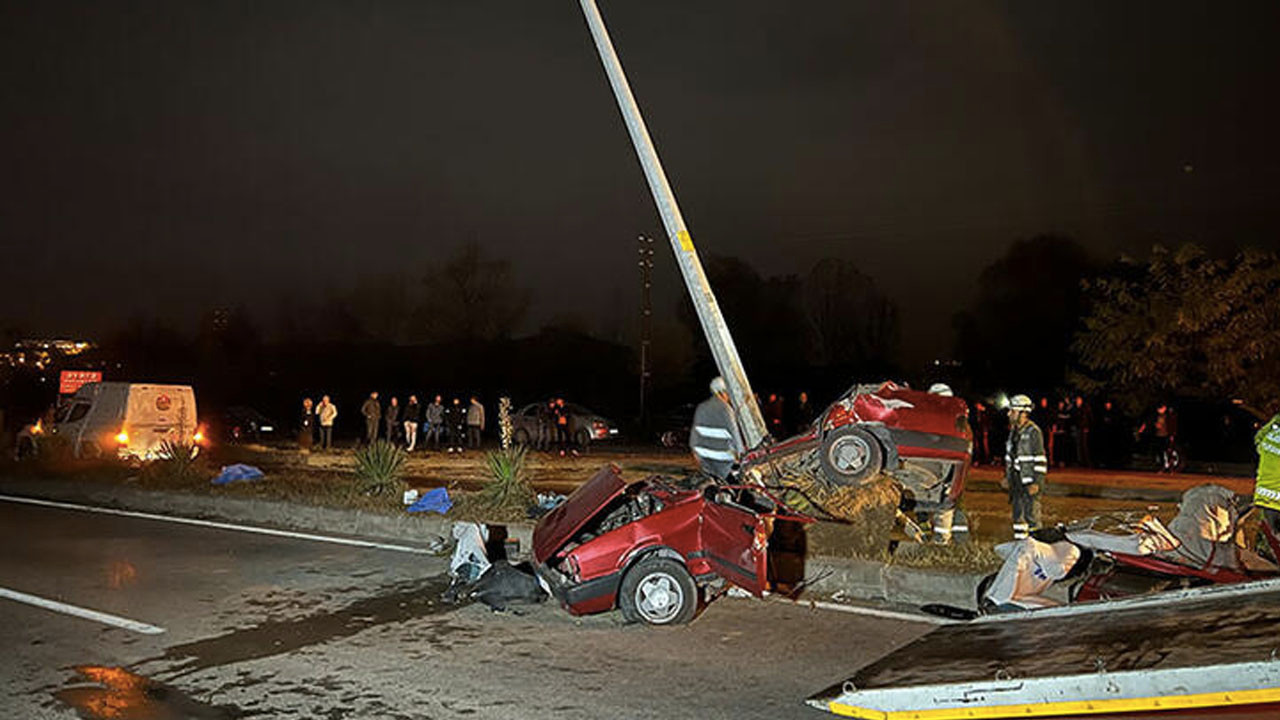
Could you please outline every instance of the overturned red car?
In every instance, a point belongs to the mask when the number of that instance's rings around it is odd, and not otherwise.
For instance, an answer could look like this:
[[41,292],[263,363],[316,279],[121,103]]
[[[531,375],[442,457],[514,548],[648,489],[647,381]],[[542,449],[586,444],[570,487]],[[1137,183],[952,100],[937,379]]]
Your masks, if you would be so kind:
[[778,443],[764,446],[746,455],[742,464],[744,471],[779,462],[793,462],[807,458],[816,460],[826,481],[834,485],[857,485],[883,473],[897,480],[910,507],[921,512],[952,508],[962,493],[971,458],[972,438],[965,401],[951,396],[914,390],[889,382],[869,385],[856,385],[829,406],[804,433]]
[[534,568],[545,589],[574,615],[620,609],[627,620],[657,625],[687,623],[697,612],[706,588],[731,583],[759,597],[767,587],[768,541],[776,519],[810,522],[811,518],[790,511],[759,488],[710,484],[695,488],[679,487],[657,477],[627,484],[617,467],[607,466],[540,520],[533,533]]

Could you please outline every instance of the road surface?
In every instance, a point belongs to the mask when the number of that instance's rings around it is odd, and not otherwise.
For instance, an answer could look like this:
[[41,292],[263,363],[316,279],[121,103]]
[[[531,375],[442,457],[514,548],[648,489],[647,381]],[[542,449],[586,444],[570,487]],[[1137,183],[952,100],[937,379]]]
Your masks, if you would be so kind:
[[[798,607],[770,601],[722,599],[687,627],[655,629],[621,625],[616,614],[575,620],[553,605],[533,607],[524,614],[495,614],[480,606],[453,607],[439,602],[447,560],[430,556],[4,502],[0,504],[0,581],[4,663],[0,667],[0,718],[235,718],[239,717],[386,718],[668,718],[672,717],[801,718],[825,715],[802,704],[806,696],[933,629],[930,624]],[[92,620],[67,614],[79,608],[116,617]],[[53,609],[31,605],[28,596],[66,604]]]

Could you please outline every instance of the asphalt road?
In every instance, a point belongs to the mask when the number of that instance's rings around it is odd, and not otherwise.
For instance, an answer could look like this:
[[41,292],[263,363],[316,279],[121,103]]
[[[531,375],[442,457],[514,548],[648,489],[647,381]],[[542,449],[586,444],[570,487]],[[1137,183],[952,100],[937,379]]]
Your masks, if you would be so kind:
[[447,561],[442,558],[0,502],[0,587],[161,627],[164,633],[148,634],[1,598],[0,717],[133,719],[270,717],[295,718],[519,718],[825,717],[802,704],[805,697],[933,628],[929,625],[754,600],[722,599],[686,627],[656,629],[622,625],[615,614],[576,620],[553,605],[532,607],[522,614],[496,614],[479,605],[454,607],[439,602]]

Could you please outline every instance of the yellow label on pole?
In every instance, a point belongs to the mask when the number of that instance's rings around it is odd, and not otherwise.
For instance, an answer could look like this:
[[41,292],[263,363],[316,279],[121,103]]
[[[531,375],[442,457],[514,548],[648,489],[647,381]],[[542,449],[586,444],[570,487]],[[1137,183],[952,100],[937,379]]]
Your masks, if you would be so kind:
[[694,248],[691,236],[688,231],[680,231],[677,235],[681,249],[685,252],[693,252]]

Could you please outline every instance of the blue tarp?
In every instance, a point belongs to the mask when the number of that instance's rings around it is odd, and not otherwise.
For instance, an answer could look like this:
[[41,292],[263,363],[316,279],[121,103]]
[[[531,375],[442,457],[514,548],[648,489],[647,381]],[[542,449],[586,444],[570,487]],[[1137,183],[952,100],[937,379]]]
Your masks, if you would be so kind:
[[212,480],[212,484],[225,484],[238,481],[242,481],[255,480],[264,477],[264,473],[258,468],[244,464],[235,464],[222,467],[220,474]]
[[445,488],[436,488],[426,492],[418,501],[406,508],[407,512],[435,512],[444,515],[452,508],[453,504]]

